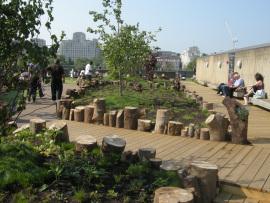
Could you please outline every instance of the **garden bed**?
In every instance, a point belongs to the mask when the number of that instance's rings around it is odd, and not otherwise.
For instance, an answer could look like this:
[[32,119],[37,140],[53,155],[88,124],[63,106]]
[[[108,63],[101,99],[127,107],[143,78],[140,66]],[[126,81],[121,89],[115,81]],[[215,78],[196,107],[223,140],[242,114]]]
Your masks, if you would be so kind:
[[[143,91],[141,92],[136,91],[128,85],[124,88],[123,96],[119,96],[119,87],[116,85],[108,85],[89,89],[84,96],[75,100],[75,105],[87,105],[91,103],[94,98],[98,98],[103,97],[106,101],[106,106],[107,110],[113,110],[122,109],[127,106],[131,106],[148,109],[147,118],[154,121],[156,114],[156,110],[161,108],[165,108],[169,109],[171,113],[170,120],[179,121],[187,125],[190,123],[201,125],[203,124],[208,115],[207,111],[201,109],[200,105],[199,105],[193,100],[185,97],[184,93],[176,91],[170,88],[170,82],[167,80],[162,80],[154,81],[160,84],[158,88],[150,88],[148,83],[143,80],[138,81],[143,87]],[[168,83],[167,84],[167,88],[164,87],[164,82]]]

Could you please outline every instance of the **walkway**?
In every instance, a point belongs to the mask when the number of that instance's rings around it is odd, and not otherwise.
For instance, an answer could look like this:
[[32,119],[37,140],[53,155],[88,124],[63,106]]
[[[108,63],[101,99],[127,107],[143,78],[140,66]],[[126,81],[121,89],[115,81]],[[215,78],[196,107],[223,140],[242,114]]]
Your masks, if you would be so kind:
[[217,164],[219,167],[219,177],[221,181],[235,185],[260,191],[270,192],[270,149],[256,146],[248,146],[231,144],[224,142],[205,141],[177,136],[162,135],[130,130],[109,127],[105,126],[82,123],[67,120],[69,133],[71,141],[75,140],[77,136],[84,135],[89,135],[93,136],[101,143],[102,138],[107,135],[117,134],[127,140],[126,150],[137,150],[138,148],[149,147],[154,147],[157,151],[157,157],[167,160],[173,159],[186,161],[197,160],[209,161],[209,162]]
[[[36,117],[41,118],[47,121],[51,121],[57,119],[55,112],[56,112],[56,107],[55,103],[51,100],[51,96],[50,85],[46,85],[44,86],[45,92],[44,90],[45,96],[42,98],[37,97],[37,99],[35,103],[27,103],[26,105],[26,109],[20,114],[18,120],[17,118],[17,122],[18,126],[29,123],[29,120]],[[64,94],[66,89],[69,88],[76,88],[75,85],[68,84],[64,84],[64,88],[63,93]]]
[[[250,112],[249,118],[248,139],[255,145],[259,145],[265,147],[269,147],[270,149],[270,112],[255,106],[249,106]],[[209,102],[214,103],[214,110],[227,114],[227,109],[223,106],[222,101],[224,98],[216,94],[216,91],[212,90],[211,88],[200,85],[193,82],[191,82],[185,81],[184,83],[189,90],[196,91],[197,93],[198,94],[204,98],[204,101],[208,101]]]

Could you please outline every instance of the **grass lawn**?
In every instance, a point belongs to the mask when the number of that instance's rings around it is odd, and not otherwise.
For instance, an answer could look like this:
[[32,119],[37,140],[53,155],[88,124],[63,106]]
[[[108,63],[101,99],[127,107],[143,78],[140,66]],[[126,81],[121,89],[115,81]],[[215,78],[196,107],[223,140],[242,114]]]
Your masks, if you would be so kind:
[[66,77],[65,80],[65,84],[76,84],[76,82],[77,78]]
[[[193,100],[185,98],[182,92],[178,92],[169,88],[164,88],[163,84],[164,81],[157,81],[162,85],[157,89],[153,88],[152,90],[149,86],[146,81],[139,81],[143,86],[143,91],[141,92],[134,91],[131,87],[126,86],[123,92],[123,96],[119,95],[119,86],[108,85],[104,87],[100,87],[97,89],[91,89],[87,91],[85,96],[76,100],[76,105],[86,105],[91,103],[94,98],[98,98],[102,97],[106,99],[106,106],[107,110],[115,110],[124,108],[126,106],[132,106],[142,108],[146,108],[150,111],[147,116],[148,119],[154,120],[156,115],[156,110],[160,108],[167,108],[171,110],[171,120],[180,121],[186,124],[188,124],[192,122],[196,124],[201,124],[207,118],[208,112],[200,110],[200,108]],[[168,87],[170,86],[169,81],[166,81],[168,83]]]

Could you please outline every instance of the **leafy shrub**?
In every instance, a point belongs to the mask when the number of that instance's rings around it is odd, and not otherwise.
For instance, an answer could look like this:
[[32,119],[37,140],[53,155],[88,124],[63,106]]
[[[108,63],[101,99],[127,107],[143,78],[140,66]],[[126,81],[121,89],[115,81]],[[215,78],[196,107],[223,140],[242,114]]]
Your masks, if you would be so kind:
[[33,185],[41,185],[45,179],[47,174],[47,170],[42,165],[41,158],[39,154],[32,148],[24,144],[18,143],[12,144],[0,144],[0,189],[8,189],[13,190],[17,188],[24,188]]

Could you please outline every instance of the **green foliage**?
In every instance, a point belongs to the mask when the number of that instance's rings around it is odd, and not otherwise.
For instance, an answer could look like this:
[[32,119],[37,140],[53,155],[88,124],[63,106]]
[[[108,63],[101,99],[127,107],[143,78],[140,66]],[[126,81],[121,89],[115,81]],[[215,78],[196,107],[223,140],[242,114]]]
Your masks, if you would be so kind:
[[79,202],[84,202],[86,200],[87,196],[86,192],[82,189],[78,190],[80,191],[75,191],[74,197],[74,201],[75,200]]
[[41,161],[41,156],[32,148],[24,144],[16,143],[12,144],[0,144],[0,189],[8,189],[13,190],[17,188],[24,188],[28,187],[32,185],[41,185],[47,176],[47,172],[46,168],[42,166]]
[[187,70],[192,70],[192,71],[196,69],[196,63],[197,59],[196,58],[194,59],[188,63],[187,68]]

